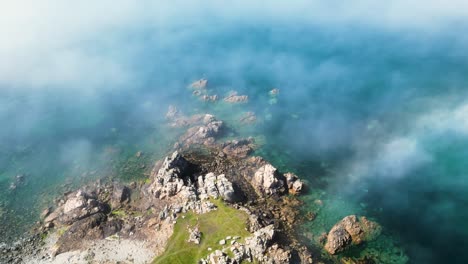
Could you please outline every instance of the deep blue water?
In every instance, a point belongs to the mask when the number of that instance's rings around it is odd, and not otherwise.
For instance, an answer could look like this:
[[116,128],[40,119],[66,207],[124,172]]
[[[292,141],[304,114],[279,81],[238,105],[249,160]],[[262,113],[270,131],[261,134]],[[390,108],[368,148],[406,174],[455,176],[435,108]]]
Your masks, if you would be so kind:
[[[115,177],[127,180],[144,178],[144,168],[126,173],[124,167],[129,164],[149,166],[154,159],[162,157],[177,138],[163,127],[165,111],[170,103],[187,112],[211,112],[228,121],[228,125],[238,132],[238,136],[254,135],[264,144],[256,153],[264,156],[283,171],[293,171],[310,182],[310,193],[305,196],[305,209],[318,212],[317,221],[305,224],[304,230],[314,232],[329,230],[333,224],[348,214],[368,215],[383,225],[385,235],[381,242],[368,246],[402,248],[412,263],[467,263],[468,256],[463,247],[468,236],[467,213],[468,161],[468,112],[466,96],[468,81],[468,39],[461,34],[466,27],[461,23],[444,31],[381,30],[367,26],[301,26],[289,24],[246,24],[233,25],[219,24],[215,27],[203,24],[176,28],[162,41],[160,32],[149,28],[115,33],[107,37],[120,44],[111,48],[104,39],[98,38],[92,52],[103,53],[130,67],[134,75],[131,82],[112,87],[95,88],[92,93],[85,89],[68,89],[64,87],[43,87],[33,89],[4,86],[0,91],[0,118],[3,128],[0,132],[0,213],[4,227],[2,240],[23,232],[36,221],[41,209],[51,202],[53,190],[58,194],[66,188],[63,184],[78,185],[97,177]],[[236,90],[251,97],[249,103],[241,106],[228,106],[221,102],[207,105],[196,101],[187,88],[188,83],[202,77],[208,78],[211,91],[220,95]],[[239,127],[234,117],[244,111],[254,111],[260,121],[252,128]],[[25,182],[15,190],[7,190],[17,174],[25,174]],[[273,88],[280,88],[280,95],[273,102],[268,93]],[[135,160],[134,154],[141,149],[145,154],[144,161]],[[320,209],[314,202],[318,198],[325,203]],[[131,50],[123,56],[117,51],[127,48]],[[381,261],[391,262],[388,251]],[[406,259],[394,257],[393,263]]]

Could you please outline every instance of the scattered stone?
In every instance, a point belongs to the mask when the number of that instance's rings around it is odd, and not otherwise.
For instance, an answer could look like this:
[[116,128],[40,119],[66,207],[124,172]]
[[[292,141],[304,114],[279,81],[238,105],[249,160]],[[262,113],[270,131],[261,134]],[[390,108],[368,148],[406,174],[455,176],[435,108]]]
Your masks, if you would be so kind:
[[220,246],[221,245],[225,245],[226,244],[226,240],[223,239],[219,241]]

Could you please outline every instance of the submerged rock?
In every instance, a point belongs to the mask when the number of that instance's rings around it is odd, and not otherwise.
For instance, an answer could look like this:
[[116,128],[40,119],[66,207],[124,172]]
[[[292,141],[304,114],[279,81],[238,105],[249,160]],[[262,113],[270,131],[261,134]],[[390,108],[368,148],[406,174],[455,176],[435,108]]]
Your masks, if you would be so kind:
[[381,234],[381,227],[375,222],[368,220],[365,216],[358,219],[355,215],[345,216],[341,221],[334,225],[330,231],[327,236],[327,241],[325,245],[325,250],[331,254],[335,254],[346,250],[349,246],[354,245],[358,245],[365,241],[369,241],[374,239]]
[[255,123],[257,120],[257,118],[254,112],[247,112],[239,119],[240,123],[246,125]]
[[227,97],[225,98],[224,99],[225,102],[232,103],[246,103],[248,100],[248,96],[246,95],[237,95],[239,94],[235,91],[231,91]]
[[218,120],[212,115],[203,115],[202,124],[189,128],[185,134],[181,137],[179,141],[181,146],[199,145],[213,145],[216,138],[220,133],[223,126],[223,122]]
[[201,80],[194,81],[194,82],[190,84],[190,88],[195,89],[205,89],[207,87],[208,81],[207,79],[199,79]]

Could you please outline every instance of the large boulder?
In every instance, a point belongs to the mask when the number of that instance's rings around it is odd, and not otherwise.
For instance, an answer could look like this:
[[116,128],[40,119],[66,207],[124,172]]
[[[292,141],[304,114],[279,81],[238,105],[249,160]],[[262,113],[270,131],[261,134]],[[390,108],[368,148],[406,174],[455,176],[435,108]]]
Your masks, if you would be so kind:
[[341,221],[334,225],[328,234],[327,239],[325,246],[325,250],[331,254],[336,254],[345,250],[352,245],[358,245],[363,242],[372,240],[379,236],[381,232],[381,227],[375,222],[369,220],[365,217],[357,218],[356,215],[345,216]]
[[45,219],[45,223],[49,223],[57,220],[61,223],[66,224],[70,224],[78,220],[83,219],[97,213],[104,212],[108,212],[108,206],[98,200],[96,196],[91,195],[81,190],[79,190],[75,193],[70,194],[64,204],[51,214]]
[[131,191],[127,186],[122,185],[118,184],[114,184],[112,193],[111,202],[111,207],[114,208],[119,208],[124,203],[130,201]]
[[276,168],[270,164],[266,164],[256,171],[253,180],[253,184],[254,186],[260,194],[264,194],[268,195],[275,194],[280,194],[284,192],[284,183],[279,174]]

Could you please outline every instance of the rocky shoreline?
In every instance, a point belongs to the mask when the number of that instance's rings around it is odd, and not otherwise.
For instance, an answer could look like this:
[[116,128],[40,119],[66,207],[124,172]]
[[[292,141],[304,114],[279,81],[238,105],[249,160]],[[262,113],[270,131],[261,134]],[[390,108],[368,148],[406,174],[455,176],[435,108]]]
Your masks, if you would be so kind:
[[[169,126],[187,128],[185,132],[174,146],[174,150],[163,160],[155,162],[147,182],[133,182],[127,185],[117,182],[95,181],[72,192],[64,193],[58,203],[44,210],[41,223],[37,226],[31,238],[21,240],[10,246],[0,244],[0,263],[152,263],[156,257],[163,254],[179,220],[189,213],[202,215],[219,209],[216,203],[220,202],[248,216],[246,228],[250,235],[242,238],[234,234],[218,241],[217,249],[207,248],[210,252],[199,259],[193,259],[193,263],[242,263],[255,261],[259,263],[320,263],[320,257],[312,255],[311,251],[298,239],[295,228],[305,218],[299,214],[301,201],[298,197],[307,187],[300,178],[292,173],[282,173],[261,157],[250,156],[256,145],[252,138],[218,141],[224,130],[224,122],[209,114],[185,116],[173,106],[166,115]],[[350,216],[337,223],[324,238],[324,249],[331,254],[339,253],[350,247],[375,238],[380,232],[379,225],[362,217]],[[205,238],[198,226],[186,230],[189,242],[198,245]],[[225,102],[244,102],[248,98],[231,93]],[[198,91],[205,89],[207,81],[202,79],[191,86]]]

